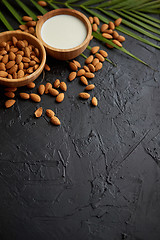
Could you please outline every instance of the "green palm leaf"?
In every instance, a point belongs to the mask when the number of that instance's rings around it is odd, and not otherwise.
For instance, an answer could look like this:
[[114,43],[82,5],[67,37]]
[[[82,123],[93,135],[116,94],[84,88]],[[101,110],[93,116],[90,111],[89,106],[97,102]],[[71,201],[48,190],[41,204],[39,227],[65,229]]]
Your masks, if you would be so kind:
[[144,17],[146,19],[148,19],[152,21],[153,22],[160,23],[160,20],[150,16],[141,12],[140,12],[133,10],[131,11],[136,14],[138,17],[138,15]]
[[24,24],[24,21],[23,23],[22,18],[18,13],[10,4],[7,0],[2,0],[2,2],[8,9],[17,20],[20,24]]
[[32,0],[30,0],[34,5],[41,13],[42,15],[43,13],[43,15],[47,13],[47,10],[46,10],[38,4],[37,3],[36,1]]
[[19,0],[15,0],[17,3],[24,11],[25,12],[29,15],[28,16],[32,17],[33,20],[36,20],[37,18],[37,17],[25,4]]
[[13,30],[13,28],[10,24],[0,10],[0,19],[9,31],[12,30]]

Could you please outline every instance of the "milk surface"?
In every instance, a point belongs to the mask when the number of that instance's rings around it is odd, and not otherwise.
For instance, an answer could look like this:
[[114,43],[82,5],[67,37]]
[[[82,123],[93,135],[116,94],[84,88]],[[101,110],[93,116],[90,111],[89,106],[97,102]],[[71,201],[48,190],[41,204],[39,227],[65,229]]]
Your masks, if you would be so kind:
[[64,49],[68,49],[73,48],[81,44],[85,39],[87,35],[87,30],[85,25],[81,20],[76,17],[69,15],[59,15],[52,17],[45,22],[42,26],[41,31],[41,35],[44,42],[51,46],[55,48]]

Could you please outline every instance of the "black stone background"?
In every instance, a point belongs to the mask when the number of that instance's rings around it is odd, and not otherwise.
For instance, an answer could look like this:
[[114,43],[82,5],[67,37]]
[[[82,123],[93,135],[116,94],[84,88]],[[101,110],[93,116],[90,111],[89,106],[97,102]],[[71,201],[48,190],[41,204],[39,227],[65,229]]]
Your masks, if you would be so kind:
[[[5,98],[3,94],[3,86],[0,87],[0,240],[82,240],[118,240],[122,239],[133,240],[160,240],[160,103],[160,58],[159,51],[125,35],[126,39],[124,47],[151,65],[157,72],[147,67],[117,50],[107,50],[109,54],[109,59],[116,63],[117,68],[105,61],[102,70],[96,73],[96,77],[89,81],[96,85],[96,89],[91,92],[91,96],[97,96],[99,103],[97,108],[90,106],[90,100],[84,101],[79,99],[78,95],[84,88],[77,79],[69,83],[67,79],[70,71],[66,62],[59,62],[47,56],[47,61],[52,70],[41,75],[35,82],[37,87],[32,90],[22,87],[17,91],[37,92],[37,88],[40,84],[48,82],[53,83],[56,78],[66,82],[69,90],[65,93],[65,100],[60,104],[56,103],[53,97],[46,95],[42,96],[42,100],[39,104],[29,101],[24,101],[19,98],[17,93],[16,104],[12,108],[5,110],[4,105]],[[34,112],[40,105],[45,109],[50,108],[54,110],[62,123],[60,127],[56,127],[50,124],[45,114],[39,119],[35,119]],[[7,14],[14,27],[18,27],[17,22],[9,16],[9,12],[1,5],[1,11]],[[90,46],[100,45],[105,50],[105,46],[93,39]],[[83,66],[84,60],[81,56],[76,58]],[[6,30],[1,23],[1,31]],[[31,8],[39,15],[36,8]],[[84,54],[90,55],[87,49]],[[15,5],[17,11],[21,10]],[[151,40],[159,45],[156,41]]]

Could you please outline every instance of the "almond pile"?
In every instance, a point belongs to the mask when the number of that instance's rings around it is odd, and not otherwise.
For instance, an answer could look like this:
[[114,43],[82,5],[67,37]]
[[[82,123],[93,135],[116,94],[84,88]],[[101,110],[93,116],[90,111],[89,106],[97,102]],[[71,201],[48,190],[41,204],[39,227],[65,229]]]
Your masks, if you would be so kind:
[[4,41],[0,43],[0,77],[11,79],[17,79],[28,76],[32,73],[37,70],[40,64],[40,56],[39,49],[30,44],[27,40],[19,40],[15,37],[11,37],[13,38],[9,41],[5,42]]

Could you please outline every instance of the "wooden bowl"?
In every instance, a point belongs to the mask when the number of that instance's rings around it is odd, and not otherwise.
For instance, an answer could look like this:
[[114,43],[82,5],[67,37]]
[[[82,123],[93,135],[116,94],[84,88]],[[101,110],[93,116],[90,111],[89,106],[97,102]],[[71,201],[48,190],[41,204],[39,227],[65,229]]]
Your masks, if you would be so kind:
[[[36,33],[37,37],[42,43],[45,47],[48,54],[55,58],[59,60],[69,60],[74,58],[81,54],[86,48],[88,45],[89,44],[92,32],[91,24],[86,16],[80,12],[75,10],[64,8],[60,8],[62,9],[57,9],[49,12],[42,16],[38,22],[36,28]],[[70,15],[71,15],[78,18],[79,19],[85,24],[87,31],[87,35],[85,40],[79,45],[73,48],[67,49],[60,49],[52,47],[44,42],[42,39],[41,32],[42,25],[43,25],[45,21],[54,16],[59,15],[63,15],[61,14]]]
[[41,73],[44,67],[46,60],[46,53],[45,49],[39,40],[35,37],[28,33],[17,31],[8,31],[0,33],[0,42],[5,41],[5,42],[11,40],[12,38],[12,36],[14,36],[19,40],[26,40],[31,44],[37,48],[39,49],[40,55],[40,63],[41,61],[39,68],[34,72],[28,76],[22,78],[16,79],[12,79],[4,78],[0,77],[0,84],[3,85],[10,87],[18,87],[26,85],[30,82],[34,81]]

